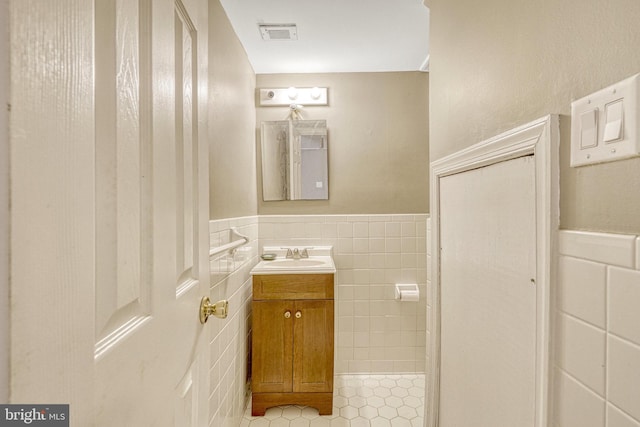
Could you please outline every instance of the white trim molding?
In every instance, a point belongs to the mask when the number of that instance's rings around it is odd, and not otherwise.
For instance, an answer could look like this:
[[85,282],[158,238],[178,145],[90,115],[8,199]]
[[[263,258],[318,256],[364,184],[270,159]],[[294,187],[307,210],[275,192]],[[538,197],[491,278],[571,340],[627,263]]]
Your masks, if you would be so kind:
[[432,295],[430,295],[432,308],[431,319],[431,354],[427,387],[425,423],[426,427],[439,427],[440,355],[440,250],[440,178],[527,155],[533,155],[535,160],[536,204],[536,263],[537,283],[536,308],[536,372],[535,427],[548,427],[551,398],[551,356],[552,295],[557,259],[557,245],[559,222],[559,121],[558,115],[549,115],[474,145],[431,163],[431,209],[432,231],[431,247]]

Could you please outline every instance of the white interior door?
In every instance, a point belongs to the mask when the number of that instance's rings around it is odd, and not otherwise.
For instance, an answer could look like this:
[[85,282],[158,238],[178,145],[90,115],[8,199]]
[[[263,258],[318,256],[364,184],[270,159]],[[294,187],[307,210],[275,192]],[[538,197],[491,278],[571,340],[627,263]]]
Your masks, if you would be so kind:
[[11,401],[15,403],[71,403],[71,426],[207,426],[208,379],[207,334],[198,319],[199,300],[209,292],[208,249],[208,152],[206,140],[207,8],[206,0],[106,0],[97,2],[25,1],[11,2],[11,222],[11,294]]
[[533,156],[526,156],[440,178],[440,394],[439,427],[533,427],[536,415],[536,201],[535,161]]

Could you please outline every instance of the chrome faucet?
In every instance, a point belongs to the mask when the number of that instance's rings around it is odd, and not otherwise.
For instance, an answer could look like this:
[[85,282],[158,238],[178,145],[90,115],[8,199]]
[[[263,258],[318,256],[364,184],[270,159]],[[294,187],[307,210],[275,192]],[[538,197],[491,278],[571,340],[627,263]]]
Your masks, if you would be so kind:
[[290,259],[294,259],[298,260],[302,258],[309,258],[309,255],[306,247],[301,251],[297,248],[292,249],[288,247],[285,257]]

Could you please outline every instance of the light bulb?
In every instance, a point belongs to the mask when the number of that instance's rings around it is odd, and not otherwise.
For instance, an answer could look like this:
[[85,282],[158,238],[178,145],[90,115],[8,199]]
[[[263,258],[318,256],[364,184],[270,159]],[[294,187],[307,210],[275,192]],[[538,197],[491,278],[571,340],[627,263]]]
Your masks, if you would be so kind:
[[296,98],[298,94],[297,93],[297,89],[294,87],[289,87],[287,91],[287,94],[290,100],[291,98],[292,100]]
[[319,88],[317,87],[313,87],[311,90],[311,98],[316,100],[320,98],[321,92]]

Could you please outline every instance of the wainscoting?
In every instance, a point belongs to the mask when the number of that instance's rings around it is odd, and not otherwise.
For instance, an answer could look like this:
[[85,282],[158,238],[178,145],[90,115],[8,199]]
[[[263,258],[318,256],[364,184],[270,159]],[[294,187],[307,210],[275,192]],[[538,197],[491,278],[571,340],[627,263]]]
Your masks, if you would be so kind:
[[565,427],[640,427],[640,237],[630,235],[561,231],[556,320],[555,393],[555,425]]
[[221,254],[210,262],[211,276],[211,286],[210,297],[213,302],[222,299],[229,299],[229,316],[223,320],[214,317],[206,324],[210,331],[210,383],[209,410],[211,427],[236,427],[240,424],[249,393],[247,387],[251,321],[251,277],[249,273],[258,260],[258,216],[209,221],[211,247],[217,247],[229,242],[230,234],[229,227],[236,227],[238,232],[249,237],[250,243],[237,249],[235,254]]

